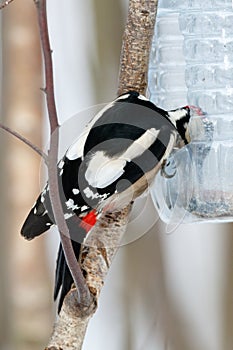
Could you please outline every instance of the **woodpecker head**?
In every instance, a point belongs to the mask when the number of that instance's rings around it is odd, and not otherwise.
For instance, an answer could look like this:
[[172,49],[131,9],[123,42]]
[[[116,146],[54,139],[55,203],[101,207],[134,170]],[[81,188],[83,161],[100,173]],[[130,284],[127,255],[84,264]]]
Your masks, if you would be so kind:
[[193,116],[202,116],[205,114],[199,107],[193,106],[184,106],[184,107],[174,110],[168,111],[168,117],[174,125],[176,128],[185,144],[187,144],[190,142],[189,125],[190,118]]

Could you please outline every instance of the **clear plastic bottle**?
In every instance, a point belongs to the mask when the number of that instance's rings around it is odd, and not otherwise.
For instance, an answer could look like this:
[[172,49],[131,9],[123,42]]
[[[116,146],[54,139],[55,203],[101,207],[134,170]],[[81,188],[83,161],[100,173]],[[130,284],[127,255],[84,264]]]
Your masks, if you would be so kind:
[[[162,108],[169,109],[173,109],[183,104],[187,104],[187,88],[185,84],[185,60],[182,47],[183,41],[183,37],[179,27],[178,17],[179,19],[179,12],[173,10],[169,8],[163,8],[159,5],[157,14],[157,18],[150,59],[150,69],[148,78],[149,84],[148,84],[151,100],[153,100],[155,104]],[[167,97],[169,93],[169,100]]]
[[[232,0],[160,0],[159,5],[159,16],[155,31],[154,45],[157,52],[155,61],[151,60],[149,75],[149,90],[153,101],[166,109],[180,107],[185,104],[191,104],[202,108],[207,114],[203,121],[203,128],[200,128],[197,118],[191,121],[191,143],[183,149],[173,152],[170,161],[170,167],[175,168],[177,173],[172,177],[168,179],[159,174],[156,178],[152,191],[152,197],[161,217],[165,222],[175,224],[182,222],[233,221],[233,25],[233,17]],[[179,28],[180,33],[172,40],[177,44],[181,37],[180,48],[184,59],[181,65],[181,53],[177,56],[173,54],[171,39],[169,43],[171,50],[172,70],[175,66],[177,61],[177,78],[169,74],[171,67],[170,61],[165,59],[160,61],[159,51],[165,44],[170,37],[165,34],[160,38],[159,27],[164,18],[168,27],[167,16],[173,17],[174,13],[177,22],[172,28]],[[168,86],[161,84],[161,76],[166,74],[170,77]],[[186,92],[185,98],[175,99],[173,91]],[[151,77],[153,71],[157,72],[156,88]],[[162,93],[163,99],[158,98]],[[166,24],[163,32],[166,33]],[[178,90],[175,89],[178,83]]]

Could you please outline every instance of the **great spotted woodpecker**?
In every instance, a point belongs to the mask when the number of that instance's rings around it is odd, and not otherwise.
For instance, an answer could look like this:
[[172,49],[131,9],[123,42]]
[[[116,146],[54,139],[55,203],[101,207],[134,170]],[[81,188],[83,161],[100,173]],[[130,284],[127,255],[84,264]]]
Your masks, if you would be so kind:
[[[60,195],[66,221],[70,231],[74,251],[78,261],[80,245],[86,234],[95,223],[103,208],[110,210],[124,206],[142,194],[150,184],[163,163],[166,159],[179,139],[185,144],[189,142],[188,125],[191,114],[200,114],[200,109],[193,107],[185,107],[168,112],[158,107],[136,91],[129,91],[108,105],[92,119],[78,139],[70,146],[62,160],[58,164],[57,168],[60,185]],[[23,226],[21,232],[26,239],[30,240],[46,231],[54,224],[54,220],[49,197],[49,188],[47,184],[29,213]],[[59,311],[64,298],[73,283],[71,275],[66,263],[61,244],[58,253],[55,283],[54,298],[56,299],[61,288],[59,307]]]

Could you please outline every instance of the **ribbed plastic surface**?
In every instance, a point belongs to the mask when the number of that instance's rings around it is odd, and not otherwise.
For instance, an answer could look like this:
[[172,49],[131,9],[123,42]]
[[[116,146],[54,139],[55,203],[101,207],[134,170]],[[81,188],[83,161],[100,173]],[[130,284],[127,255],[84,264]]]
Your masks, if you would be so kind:
[[191,144],[184,148],[173,153],[167,171],[171,173],[177,172],[172,178],[168,179],[158,175],[152,188],[152,197],[162,219],[167,223],[176,224],[180,222],[233,221],[233,25],[232,0],[193,1],[171,0],[161,0],[159,4],[159,11],[150,63],[149,80],[149,90],[152,100],[158,105],[166,109],[172,109],[188,104],[199,106],[207,114],[200,123],[199,117],[195,117],[191,123]]

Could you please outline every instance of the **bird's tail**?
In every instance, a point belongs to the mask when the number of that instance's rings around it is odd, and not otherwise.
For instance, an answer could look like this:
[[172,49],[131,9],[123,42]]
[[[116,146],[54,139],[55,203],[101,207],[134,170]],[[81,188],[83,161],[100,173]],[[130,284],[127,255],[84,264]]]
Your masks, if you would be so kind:
[[[61,244],[60,244],[57,257],[55,278],[54,299],[55,300],[59,297],[58,308],[58,312],[60,312],[63,302],[64,298],[71,288],[71,287],[74,282],[68,266],[65,257],[63,249]],[[81,245],[87,233],[88,233],[92,226],[94,226],[96,221],[95,216],[95,211],[92,211],[85,216],[84,216],[82,221],[76,216],[74,216],[67,221],[67,223],[72,244],[74,253],[78,262],[79,257]]]

